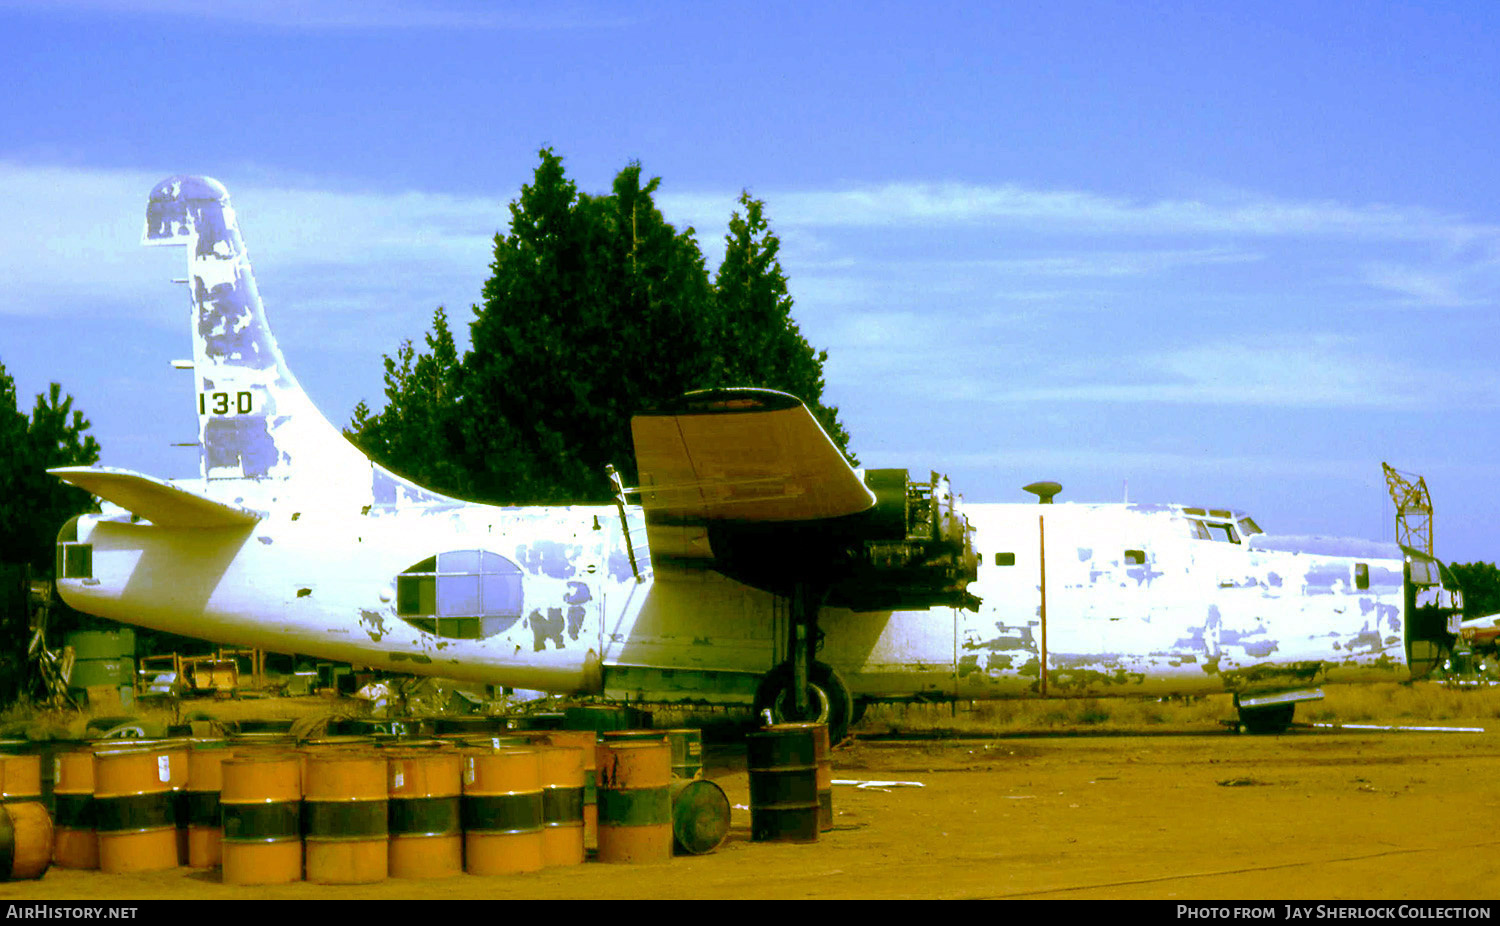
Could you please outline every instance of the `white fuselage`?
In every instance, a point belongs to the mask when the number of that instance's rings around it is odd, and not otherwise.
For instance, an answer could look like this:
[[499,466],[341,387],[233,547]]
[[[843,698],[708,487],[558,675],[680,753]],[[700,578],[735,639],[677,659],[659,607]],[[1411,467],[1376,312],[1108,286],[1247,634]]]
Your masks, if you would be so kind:
[[[637,566],[632,568],[618,507],[515,508],[469,505],[337,517],[279,511],[249,528],[161,528],[117,514],[80,518],[77,541],[92,546],[92,577],[59,579],[59,590],[71,606],[100,616],[202,639],[339,660],[378,668],[558,692],[598,691],[653,700],[747,700],[757,678],[785,657],[785,602],[707,568],[651,567],[638,509],[627,509]],[[957,609],[857,612],[828,607],[820,616],[827,643],[817,657],[841,672],[855,696],[961,698],[1191,694],[1405,677],[1403,572],[1400,550],[1392,545],[1247,536],[1233,542],[1193,537],[1192,520],[1178,506],[1066,505],[966,505],[982,566],[970,590],[983,601],[977,612]],[[397,577],[425,559],[453,551],[486,551],[515,566],[513,599],[477,640],[431,633],[434,605],[402,606]],[[481,581],[459,574],[436,579],[463,590]]]

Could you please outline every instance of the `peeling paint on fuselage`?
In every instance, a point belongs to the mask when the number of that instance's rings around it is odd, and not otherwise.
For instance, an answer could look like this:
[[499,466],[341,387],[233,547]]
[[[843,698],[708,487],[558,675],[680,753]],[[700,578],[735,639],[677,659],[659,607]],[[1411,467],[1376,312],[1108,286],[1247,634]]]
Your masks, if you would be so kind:
[[[266,514],[252,529],[167,529],[111,513],[80,518],[79,539],[93,544],[94,580],[59,579],[66,602],[89,613],[217,641],[539,690],[590,691],[636,669],[677,673],[694,695],[714,698],[714,677],[756,678],[785,657],[786,602],[707,569],[652,567],[640,508],[591,507],[517,508],[471,505],[422,488],[372,463],[317,411],[287,368],[269,328],[227,192],[207,178],[176,177],[152,190],[146,225],[147,243],[187,245],[202,467],[197,491]],[[1042,695],[1193,694],[1399,677],[1406,666],[1403,569],[1399,548],[1360,541],[1256,535],[1239,544],[1203,538],[1181,505],[966,505],[983,565],[970,591],[984,601],[977,612],[950,610],[863,612],[825,609],[820,659],[834,665],[857,696],[981,698]],[[424,600],[398,595],[399,575],[435,555],[483,551],[520,565],[519,585],[495,584],[494,608],[447,614],[436,601],[468,600],[466,592]],[[1040,540],[1046,526],[1047,601],[1042,607]],[[1369,588],[1356,587],[1355,562],[1368,566]]]

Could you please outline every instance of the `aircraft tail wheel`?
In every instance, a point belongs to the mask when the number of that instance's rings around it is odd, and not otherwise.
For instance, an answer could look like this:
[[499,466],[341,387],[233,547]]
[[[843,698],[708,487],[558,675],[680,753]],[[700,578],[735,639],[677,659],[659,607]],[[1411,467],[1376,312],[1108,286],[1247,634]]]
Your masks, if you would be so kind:
[[846,736],[850,722],[852,701],[847,687],[837,672],[824,663],[816,662],[810,666],[808,688],[809,716],[795,717],[794,698],[792,689],[793,667],[790,662],[783,662],[765,675],[757,689],[754,705],[756,716],[763,716],[768,709],[774,722],[819,722],[827,724],[831,743],[837,744]]
[[1284,733],[1292,723],[1295,711],[1295,703],[1253,709],[1239,708],[1239,718],[1247,733],[1254,734],[1277,734]]

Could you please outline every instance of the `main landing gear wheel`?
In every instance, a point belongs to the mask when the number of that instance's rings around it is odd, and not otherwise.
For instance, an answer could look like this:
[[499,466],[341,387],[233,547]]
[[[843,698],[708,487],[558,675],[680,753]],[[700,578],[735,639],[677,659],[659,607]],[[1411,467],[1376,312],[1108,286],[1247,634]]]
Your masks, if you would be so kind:
[[1249,734],[1280,734],[1286,732],[1293,720],[1296,704],[1284,704],[1252,709],[1238,708],[1240,722]]
[[757,717],[763,717],[766,710],[770,711],[773,722],[780,723],[803,722],[819,722],[827,724],[831,744],[838,744],[845,736],[851,721],[851,698],[847,687],[837,672],[824,663],[814,662],[808,670],[808,716],[796,717],[793,687],[793,664],[789,661],[779,665],[766,674],[757,689],[754,706]]

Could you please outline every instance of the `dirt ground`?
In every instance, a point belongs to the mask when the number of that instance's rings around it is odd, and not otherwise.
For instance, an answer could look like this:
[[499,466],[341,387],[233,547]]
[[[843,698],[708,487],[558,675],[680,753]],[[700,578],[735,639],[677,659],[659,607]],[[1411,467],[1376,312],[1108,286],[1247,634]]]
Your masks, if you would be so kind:
[[130,876],[52,869],[40,881],[0,884],[0,900],[224,899],[549,898],[647,899],[888,898],[1410,899],[1485,900],[1500,896],[1500,792],[1500,733],[1387,732],[1298,728],[1282,736],[1254,737],[1228,732],[1024,735],[936,741],[861,738],[836,750],[835,779],[915,781],[922,787],[835,788],[836,827],[814,845],[750,842],[744,747],[709,747],[706,771],[735,804],[730,839],[714,853],[655,865],[587,864],[512,877],[460,876],[431,882],[397,881],[346,887],[302,883],[255,889],[220,884],[216,872],[175,871]]

